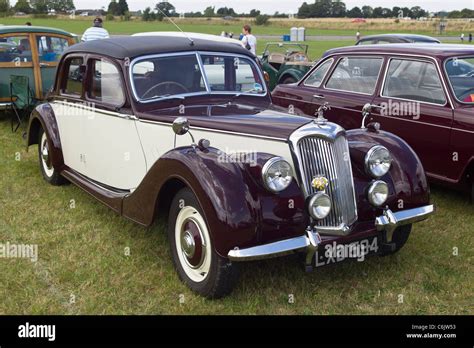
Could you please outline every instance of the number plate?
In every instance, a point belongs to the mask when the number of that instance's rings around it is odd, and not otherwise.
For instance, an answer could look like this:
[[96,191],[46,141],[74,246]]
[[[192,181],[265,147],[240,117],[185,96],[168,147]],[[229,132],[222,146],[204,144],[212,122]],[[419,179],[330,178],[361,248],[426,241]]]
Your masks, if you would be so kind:
[[319,248],[315,255],[315,267],[322,267],[334,263],[338,263],[347,260],[355,260],[362,263],[369,255],[377,253],[379,249],[379,238],[376,236],[365,239],[356,241],[346,244],[333,242],[322,246]]

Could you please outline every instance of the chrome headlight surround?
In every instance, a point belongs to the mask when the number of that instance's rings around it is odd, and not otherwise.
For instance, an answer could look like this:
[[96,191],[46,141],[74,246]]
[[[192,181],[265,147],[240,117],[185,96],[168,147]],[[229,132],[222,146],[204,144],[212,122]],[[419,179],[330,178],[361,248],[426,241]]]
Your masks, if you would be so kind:
[[327,217],[331,211],[332,206],[331,205],[331,199],[326,193],[322,192],[317,192],[319,193],[314,194],[309,201],[308,209],[311,216],[316,220],[321,220]]
[[380,178],[389,172],[392,163],[392,159],[391,155],[389,151],[386,147],[380,145],[376,145],[371,148],[367,153],[364,160],[365,164],[366,172],[372,176],[377,179]]
[[371,183],[368,190],[368,199],[371,204],[376,207],[380,207],[381,206],[386,202],[388,198],[389,192],[388,184],[386,182],[379,180],[378,180]]
[[262,169],[262,179],[265,186],[268,190],[274,193],[280,192],[288,188],[292,181],[294,176],[293,170],[290,164],[285,160],[281,157],[273,157],[267,161],[264,165]]

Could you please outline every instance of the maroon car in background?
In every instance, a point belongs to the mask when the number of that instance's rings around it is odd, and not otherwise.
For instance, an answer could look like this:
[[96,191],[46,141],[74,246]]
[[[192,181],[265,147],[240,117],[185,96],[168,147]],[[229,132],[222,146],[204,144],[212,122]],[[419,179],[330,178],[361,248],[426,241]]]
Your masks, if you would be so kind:
[[348,47],[328,50],[320,61],[302,80],[295,84],[278,86],[273,93],[274,103],[304,115],[315,115],[316,110],[326,101],[333,108],[324,115],[331,121],[337,123],[346,129],[353,129],[362,127],[370,122],[378,122],[383,130],[395,133],[407,142],[419,156],[430,180],[468,191],[474,201],[474,49],[463,45],[394,44]]

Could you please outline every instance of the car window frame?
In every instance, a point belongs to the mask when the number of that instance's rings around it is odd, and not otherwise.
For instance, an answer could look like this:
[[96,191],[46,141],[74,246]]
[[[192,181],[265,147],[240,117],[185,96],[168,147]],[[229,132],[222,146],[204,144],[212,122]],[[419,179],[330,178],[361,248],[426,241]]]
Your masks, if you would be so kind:
[[87,75],[87,69],[82,81],[82,90],[80,95],[78,94],[65,93],[63,87],[67,86],[67,81],[69,74],[69,69],[67,75],[65,71],[67,65],[68,70],[70,66],[67,61],[79,58],[83,60],[82,66],[86,65],[86,55],[82,54],[73,54],[65,57],[61,59],[60,66],[60,73],[58,77],[58,81],[57,92],[59,96],[74,99],[85,100],[84,96],[85,94],[85,82]]
[[42,61],[40,60],[38,42],[37,40],[43,36],[53,37],[61,39],[63,39],[68,42],[68,48],[61,53],[61,56],[67,51],[67,49],[74,45],[74,42],[72,38],[68,36],[59,34],[51,33],[34,33],[33,35],[33,39],[36,46],[36,49],[38,53],[38,61],[40,65],[46,64],[49,67],[57,67],[61,61],[61,57],[60,57],[58,61],[52,62]]
[[[32,60],[28,62],[19,62],[20,64],[16,62],[0,62],[0,68],[34,68],[35,64],[34,55],[32,55]],[[32,43],[35,43],[34,38],[32,33],[24,32],[18,31],[20,32],[10,33],[0,34],[0,38],[19,37],[24,37],[28,39],[30,44],[30,47],[33,48]]]
[[448,74],[446,69],[446,65],[449,60],[453,60],[455,58],[474,58],[474,55],[460,55],[458,56],[454,56],[446,58],[443,62],[443,72],[446,78],[448,86],[449,86],[449,90],[452,94],[456,102],[465,106],[473,106],[474,102],[470,103],[459,100],[455,92]]
[[[335,57],[330,57],[322,61],[311,70],[309,74],[304,78],[302,85],[306,87],[315,88],[321,88],[325,82],[328,75],[332,70],[335,61]],[[330,64],[328,69],[324,75],[319,86],[316,86],[309,84],[306,83],[308,79],[312,76],[315,71],[319,69],[322,65],[331,60],[331,64]]]
[[[107,109],[116,110],[123,108],[128,102],[127,97],[127,87],[126,82],[123,71],[121,65],[114,60],[107,57],[102,56],[98,55],[87,55],[86,68],[86,73],[84,91],[84,97],[86,101],[93,103],[96,105],[100,105]],[[93,71],[92,65],[93,61],[103,60],[113,65],[117,69],[122,86],[123,103],[119,104],[112,104],[90,97],[90,90],[92,87],[92,81],[91,79]]]
[[[356,54],[349,54],[347,55],[340,55],[335,65],[334,63],[330,75],[326,77],[326,81],[324,81],[323,89],[328,91],[339,92],[349,93],[354,94],[368,96],[375,96],[377,91],[381,75],[385,62],[385,55],[370,55],[364,54],[360,55]],[[373,89],[372,93],[366,93],[351,91],[337,89],[329,88],[328,89],[327,85],[334,73],[341,60],[345,58],[366,58],[381,59],[381,64],[377,75],[376,82]]]
[[[446,88],[445,84],[436,61],[431,60],[424,57],[402,56],[390,56],[387,61],[380,90],[379,96],[383,98],[412,102],[416,102],[429,105],[442,107],[446,107],[450,101]],[[420,61],[426,63],[433,64],[437,72],[438,76],[445,99],[445,103],[443,104],[429,102],[410,99],[404,98],[392,97],[384,95],[383,94],[387,80],[389,70],[391,61],[395,59],[400,60]]]
[[[130,86],[133,98],[135,101],[141,104],[146,104],[160,102],[183,97],[223,95],[235,95],[259,97],[268,97],[269,91],[263,75],[262,69],[256,60],[246,55],[217,51],[188,51],[184,52],[164,53],[150,55],[140,56],[133,59],[129,66],[128,73]],[[171,96],[145,100],[138,98],[133,77],[133,69],[134,65],[143,60],[164,57],[170,57],[187,56],[195,55],[198,62],[206,89],[206,91],[187,93],[175,94]],[[252,64],[257,71],[262,82],[262,87],[265,92],[261,94],[226,91],[211,91],[208,79],[204,69],[204,65],[201,58],[201,55],[225,56],[247,59]]]

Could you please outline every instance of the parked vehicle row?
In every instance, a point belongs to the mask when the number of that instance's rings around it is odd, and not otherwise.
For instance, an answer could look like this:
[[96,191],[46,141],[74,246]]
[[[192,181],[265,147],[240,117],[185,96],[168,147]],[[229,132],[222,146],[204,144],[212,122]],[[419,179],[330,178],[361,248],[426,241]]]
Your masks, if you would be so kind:
[[[474,200],[474,120],[473,116],[474,96],[474,50],[461,45],[434,45],[394,44],[387,45],[357,46],[331,50],[326,53],[318,64],[298,84],[278,86],[273,93],[273,103],[285,107],[293,106],[299,114],[314,116],[319,107],[325,102],[329,102],[332,109],[326,113],[326,117],[346,129],[356,129],[369,122],[378,122],[382,129],[396,134],[406,141],[417,153],[430,179],[469,192]],[[365,105],[369,105],[370,117],[363,119],[362,111]]]
[[[43,178],[52,185],[60,185],[68,181],[78,186],[119,214],[143,226],[151,226],[161,214],[168,219],[168,236],[175,266],[182,280],[199,294],[213,298],[227,295],[236,283],[239,262],[279,256],[297,252],[303,254],[306,270],[350,258],[363,259],[371,254],[388,255],[399,251],[406,242],[414,224],[428,217],[435,209],[430,203],[429,188],[421,162],[410,146],[396,135],[380,130],[377,124],[368,123],[366,127],[346,131],[340,125],[326,121],[325,116],[334,112],[328,104],[319,105],[317,119],[291,114],[274,105],[258,60],[243,47],[208,39],[170,36],[145,36],[111,39],[74,45],[65,52],[59,64],[55,83],[47,100],[36,108],[31,116],[27,136],[28,146],[38,143],[38,157]],[[243,70],[246,76],[244,84],[240,79]],[[341,246],[349,255],[339,254]]]

